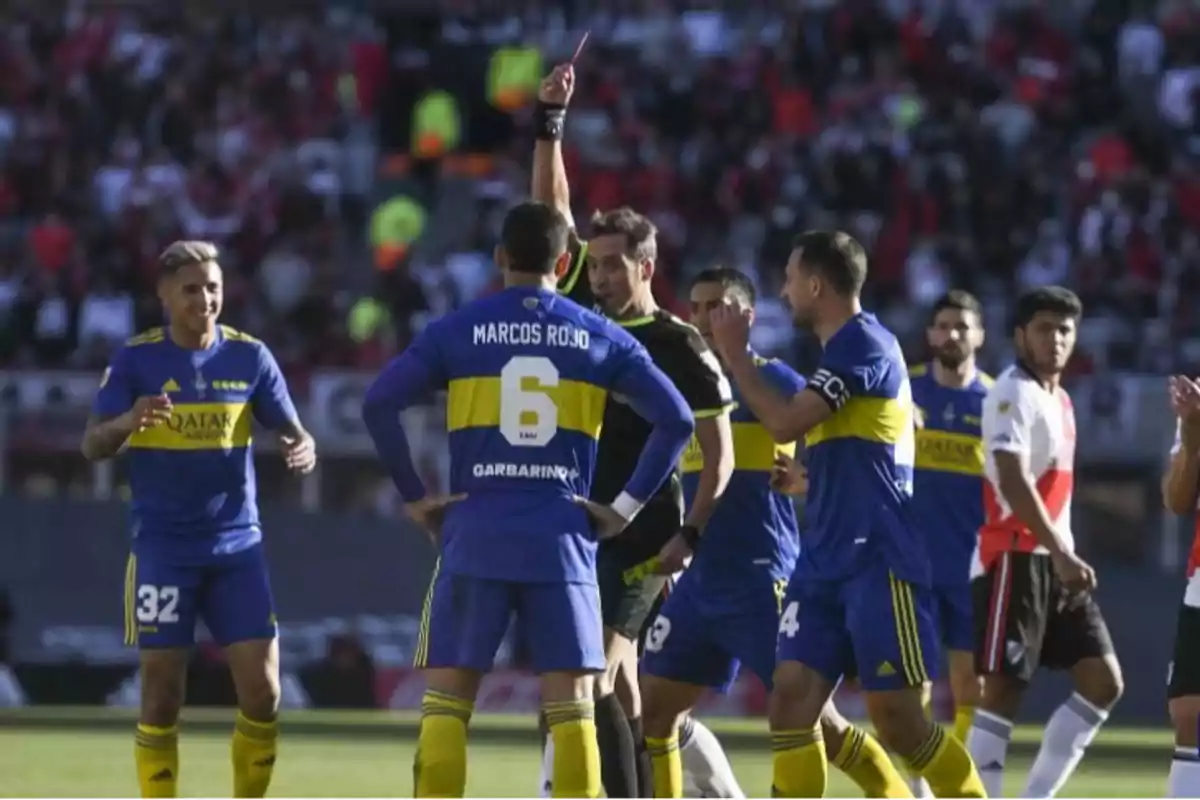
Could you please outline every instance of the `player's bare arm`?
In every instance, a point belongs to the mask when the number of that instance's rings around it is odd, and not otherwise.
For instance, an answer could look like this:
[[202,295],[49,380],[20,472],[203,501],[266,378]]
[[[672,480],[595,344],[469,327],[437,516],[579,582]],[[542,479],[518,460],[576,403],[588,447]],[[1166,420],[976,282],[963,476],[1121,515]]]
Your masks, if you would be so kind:
[[692,555],[703,530],[726,489],[734,469],[734,454],[730,419],[727,410],[713,416],[697,418],[694,434],[701,451],[703,462],[695,494],[680,532],[666,543],[658,555],[659,572],[673,574],[685,566],[686,559]]
[[1068,588],[1077,591],[1090,591],[1096,587],[1097,579],[1093,569],[1064,544],[1053,524],[1051,517],[1036,489],[1021,455],[1005,451],[994,451],[994,455],[1000,491],[1015,516],[1031,531],[1038,543],[1048,550],[1056,570]]
[[1163,505],[1170,511],[1180,515],[1189,513],[1196,507],[1200,491],[1200,385],[1185,376],[1174,376],[1170,378],[1169,390],[1173,410],[1177,417],[1179,428],[1179,441],[1173,450],[1168,468],[1162,480]]
[[760,372],[748,348],[750,323],[749,312],[726,305],[713,310],[711,317],[712,334],[730,376],[739,388],[743,400],[777,443],[783,444],[802,440],[807,433],[833,414],[833,407],[814,385],[788,398],[779,393]]
[[130,411],[104,420],[92,414],[87,421],[81,447],[82,454],[90,461],[102,461],[119,455],[127,446],[129,438],[136,433],[156,426],[169,420],[172,408],[171,400],[166,394],[138,397]]
[[290,421],[277,431],[285,463],[289,470],[297,474],[308,474],[315,468],[317,461],[315,442],[312,436],[303,426],[298,419]]
[[697,490],[684,523],[702,531],[727,487],[734,470],[734,453],[731,422],[728,410],[713,416],[696,418],[695,434],[704,462],[698,480]]
[[573,67],[568,63],[556,67],[541,83],[538,93],[539,111],[539,129],[533,157],[531,194],[533,199],[553,206],[564,215],[574,229],[574,223],[570,203],[570,192],[562,152],[561,138],[565,112],[573,93],[575,78]]

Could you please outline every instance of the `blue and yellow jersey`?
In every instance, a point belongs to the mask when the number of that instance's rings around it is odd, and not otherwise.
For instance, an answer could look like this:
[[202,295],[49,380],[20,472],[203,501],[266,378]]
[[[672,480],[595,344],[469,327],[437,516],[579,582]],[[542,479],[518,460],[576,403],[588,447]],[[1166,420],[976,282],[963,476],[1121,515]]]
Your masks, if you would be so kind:
[[924,542],[911,517],[915,452],[914,409],[905,361],[897,339],[871,314],[858,313],[827,341],[818,369],[809,381],[808,388],[818,393],[831,407],[833,414],[809,432],[805,440],[810,483],[806,507],[806,525],[797,572],[813,579],[841,580],[882,559],[899,579],[923,585],[929,582],[930,568]]
[[[792,499],[771,489],[770,478],[773,464],[778,454],[795,455],[795,444],[777,444],[741,399],[735,386],[733,397],[736,404],[731,413],[735,466],[727,488],[704,529],[702,542],[689,569],[706,599],[715,602],[734,600],[745,594],[757,598],[760,581],[788,579],[794,569],[799,548],[796,513]],[[782,361],[765,359],[756,356],[755,361],[762,375],[779,391],[790,397],[805,388],[805,380]],[[693,437],[682,461],[684,494],[689,505],[696,492],[704,460],[697,440]]]
[[128,341],[115,355],[103,378],[92,411],[99,418],[113,418],[130,410],[138,397],[165,394],[173,401],[170,421],[132,435],[124,455],[131,492],[135,553],[154,553],[183,565],[246,549],[261,541],[251,443],[254,419],[269,429],[279,429],[298,418],[277,362],[263,342],[226,326],[219,326],[215,343],[203,350],[189,350],[176,345],[163,328],[154,328]]
[[983,401],[992,384],[991,377],[979,372],[963,389],[938,385],[930,365],[917,365],[909,373],[917,419],[913,511],[919,527],[927,542],[934,582],[938,584],[963,584],[969,581],[969,569],[978,531],[984,520],[983,501],[984,452],[980,429]]
[[387,442],[390,410],[411,404],[430,388],[445,388],[451,462],[450,491],[468,496],[448,510],[443,527],[441,569],[456,574],[520,582],[563,581],[595,583],[595,538],[586,514],[573,498],[588,497],[594,474],[598,440],[610,391],[619,395],[657,426],[627,487],[629,494],[644,503],[670,473],[692,429],[692,417],[679,394],[651,363],[645,348],[612,322],[546,289],[510,288],[477,301],[432,323],[402,355],[389,365],[368,392],[363,415],[402,495],[411,503],[425,491],[408,464]]

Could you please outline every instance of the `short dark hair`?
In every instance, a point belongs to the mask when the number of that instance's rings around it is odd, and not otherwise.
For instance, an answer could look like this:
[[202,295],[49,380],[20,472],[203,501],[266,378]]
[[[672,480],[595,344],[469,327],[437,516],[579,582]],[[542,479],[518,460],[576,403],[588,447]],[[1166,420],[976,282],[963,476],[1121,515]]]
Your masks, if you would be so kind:
[[756,290],[749,276],[737,269],[729,267],[713,267],[702,270],[694,277],[691,283],[692,288],[698,284],[711,283],[719,284],[726,291],[732,290],[743,295],[745,301],[752,306],[756,303]]
[[848,296],[859,296],[868,272],[866,251],[860,243],[847,233],[839,231],[812,230],[797,235],[793,241],[793,251],[799,251],[803,264],[815,271],[840,294]]
[[553,273],[557,261],[568,248],[570,226],[564,215],[552,206],[541,202],[528,201],[519,204],[510,209],[503,220],[501,234],[501,246],[508,257],[508,269],[517,272],[542,275]]
[[591,236],[620,235],[625,238],[625,254],[637,261],[655,261],[657,257],[657,228],[650,219],[627,206],[623,206],[606,212],[596,211],[591,218]]
[[179,240],[170,245],[159,255],[158,264],[161,274],[165,276],[173,276],[181,269],[188,266],[218,261],[219,255],[219,249],[212,242],[196,240]]
[[983,316],[981,303],[975,296],[964,290],[955,289],[947,292],[937,299],[932,307],[929,321],[932,326],[939,313],[945,310],[952,310],[973,313],[978,320],[982,321]]
[[1022,328],[1029,324],[1038,313],[1046,312],[1070,318],[1077,321],[1081,318],[1083,311],[1082,303],[1079,298],[1073,291],[1061,286],[1044,286],[1028,290],[1019,296],[1014,307],[1013,320],[1013,328]]

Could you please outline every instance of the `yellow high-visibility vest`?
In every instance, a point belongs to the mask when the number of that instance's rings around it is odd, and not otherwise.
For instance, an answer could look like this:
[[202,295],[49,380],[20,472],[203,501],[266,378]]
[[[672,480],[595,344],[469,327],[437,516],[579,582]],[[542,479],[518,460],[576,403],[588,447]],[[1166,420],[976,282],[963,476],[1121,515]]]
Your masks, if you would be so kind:
[[353,341],[360,343],[370,338],[382,327],[390,321],[390,314],[384,306],[372,297],[364,297],[359,299],[349,311],[347,322],[348,333]]
[[427,214],[422,205],[408,196],[398,195],[380,204],[373,212],[370,223],[370,235],[374,253],[376,267],[382,271],[393,269],[423,232]]
[[543,71],[543,60],[539,50],[531,47],[506,46],[497,49],[490,60],[488,75],[488,101],[495,107],[508,112],[513,112],[529,104],[536,95]]
[[442,90],[435,89],[428,92],[418,101],[413,114],[412,143],[411,148],[413,156],[420,159],[427,159],[440,157],[452,151],[458,147],[461,135],[461,121],[458,105],[453,96]]

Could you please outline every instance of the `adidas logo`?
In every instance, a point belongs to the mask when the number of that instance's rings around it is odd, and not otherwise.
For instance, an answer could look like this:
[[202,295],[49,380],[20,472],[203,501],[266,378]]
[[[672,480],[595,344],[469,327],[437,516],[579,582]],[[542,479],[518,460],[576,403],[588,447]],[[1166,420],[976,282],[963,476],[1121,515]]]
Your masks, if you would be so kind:
[[876,673],[877,677],[887,677],[894,676],[896,672],[893,666],[888,661],[884,661],[879,667]]
[[996,772],[1003,771],[1004,767],[999,761],[992,761],[978,767],[979,772],[980,771]]
[[174,776],[172,770],[168,768],[164,768],[149,778],[150,782],[159,782],[172,780]]
[[161,389],[162,393],[180,392],[180,385],[173,379],[168,379],[163,385]]
[[254,766],[259,767],[274,767],[276,760],[276,756],[272,755],[254,762]]

